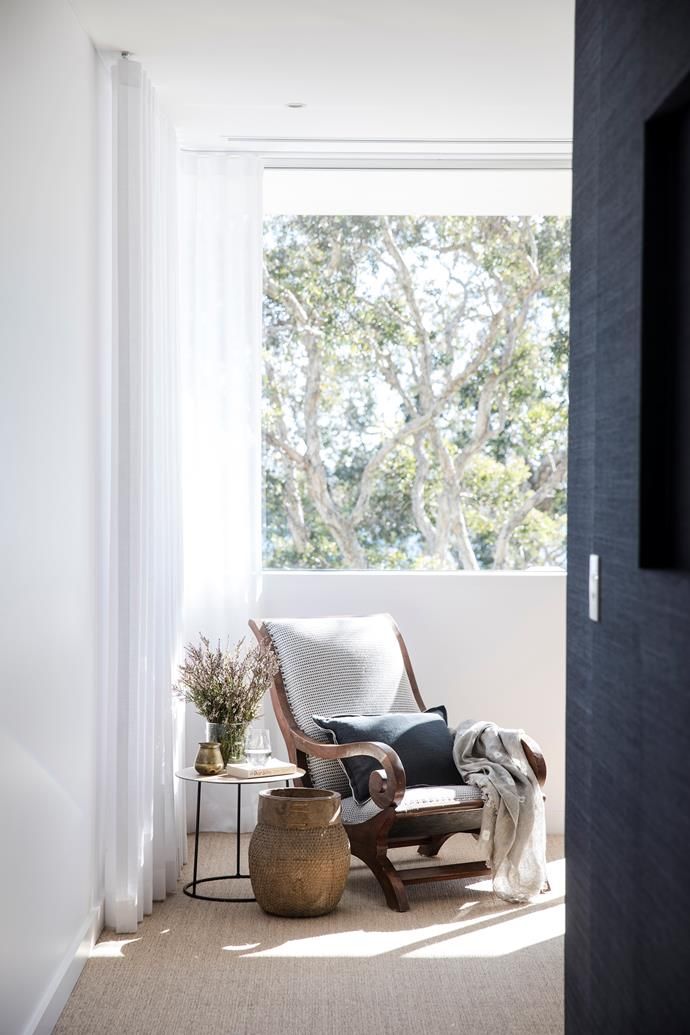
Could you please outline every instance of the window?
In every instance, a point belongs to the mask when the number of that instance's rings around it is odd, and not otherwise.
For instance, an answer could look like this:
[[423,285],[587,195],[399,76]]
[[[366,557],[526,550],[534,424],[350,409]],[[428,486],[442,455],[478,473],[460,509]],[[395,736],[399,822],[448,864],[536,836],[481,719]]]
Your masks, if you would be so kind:
[[566,215],[311,214],[271,214],[265,221],[264,386],[264,564],[266,568],[491,569],[561,566],[565,564],[568,323],[570,226]]

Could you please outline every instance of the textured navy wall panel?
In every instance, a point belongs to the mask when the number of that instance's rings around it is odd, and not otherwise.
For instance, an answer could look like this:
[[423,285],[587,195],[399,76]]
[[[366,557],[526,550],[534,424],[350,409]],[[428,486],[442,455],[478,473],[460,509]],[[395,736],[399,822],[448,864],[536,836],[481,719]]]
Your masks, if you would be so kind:
[[[574,166],[569,524],[567,778],[568,929],[566,939],[566,1022],[569,1035],[690,1032],[690,661],[690,575],[640,568],[639,559],[641,342],[643,230],[644,124],[690,69],[690,1],[579,0],[577,8]],[[601,622],[591,623],[587,611],[588,554],[601,555]],[[661,335],[657,348],[668,347]],[[690,205],[690,182],[684,197]]]

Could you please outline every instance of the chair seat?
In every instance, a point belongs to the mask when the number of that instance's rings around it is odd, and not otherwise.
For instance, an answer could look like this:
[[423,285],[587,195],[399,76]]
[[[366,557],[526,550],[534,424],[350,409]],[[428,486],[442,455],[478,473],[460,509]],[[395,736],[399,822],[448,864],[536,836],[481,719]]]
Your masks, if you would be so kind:
[[[408,788],[397,808],[398,817],[411,812],[417,813],[455,805],[466,805],[479,802],[483,804],[481,796],[476,787],[465,785],[442,786]],[[380,811],[377,805],[371,800],[362,805],[358,804],[352,796],[342,800],[342,818],[344,823],[352,824],[365,822],[375,816]]]

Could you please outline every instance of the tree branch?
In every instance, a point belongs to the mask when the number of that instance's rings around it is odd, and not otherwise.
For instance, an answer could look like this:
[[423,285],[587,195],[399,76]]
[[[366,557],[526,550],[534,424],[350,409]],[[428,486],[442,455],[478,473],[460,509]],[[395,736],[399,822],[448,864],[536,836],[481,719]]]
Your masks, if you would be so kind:
[[551,459],[549,472],[543,474],[541,483],[515,510],[504,522],[497,537],[494,555],[494,569],[503,568],[506,564],[508,547],[511,536],[524,521],[530,512],[537,507],[555,492],[565,478],[567,466],[567,460],[564,452]]
[[424,490],[431,465],[424,449],[424,435],[415,435],[413,443],[413,452],[415,459],[415,474],[411,491],[411,507],[417,527],[423,536],[430,554],[436,553],[436,530],[427,513],[424,501]]
[[381,221],[385,243],[394,262],[399,284],[409,307],[417,334],[419,347],[422,361],[421,368],[421,385],[423,389],[423,401],[426,406],[432,396],[431,373],[431,341],[417,300],[411,271],[396,243],[388,217],[382,216]]
[[286,305],[297,325],[300,340],[305,350],[307,361],[303,407],[306,453],[303,457],[285,443],[277,445],[294,463],[297,454],[309,486],[311,499],[319,515],[331,532],[347,566],[354,568],[367,568],[366,556],[358,541],[353,520],[342,513],[334,501],[328,482],[327,472],[322,458],[319,425],[322,359],[318,341],[324,335],[314,315],[310,314],[291,291],[278,283],[267,273],[266,280],[269,297]]

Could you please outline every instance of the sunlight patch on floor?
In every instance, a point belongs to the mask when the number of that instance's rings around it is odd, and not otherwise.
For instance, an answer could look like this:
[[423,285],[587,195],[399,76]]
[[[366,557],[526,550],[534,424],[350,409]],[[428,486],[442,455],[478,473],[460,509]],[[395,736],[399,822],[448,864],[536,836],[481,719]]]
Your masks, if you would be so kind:
[[281,945],[247,955],[254,958],[261,957],[282,957],[367,958],[403,949],[420,941],[459,931],[463,925],[459,922],[401,931],[373,931],[361,929],[320,935],[287,941]]
[[477,925],[461,932],[457,936],[417,948],[405,954],[405,958],[424,959],[464,957],[496,957],[503,956],[563,935],[565,931],[565,907],[563,903],[539,911],[502,919],[487,926]]
[[90,958],[124,958],[124,954],[122,950],[129,945],[141,941],[142,937],[137,938],[118,940],[101,941],[94,946],[90,953]]
[[[392,953],[404,958],[498,957],[561,936],[565,929],[565,907],[561,901],[552,905],[515,911],[515,907],[505,912],[470,920],[397,931],[380,931],[360,929],[293,939],[264,950],[243,953],[243,958],[367,958]],[[235,951],[244,947],[226,946],[224,950]]]

